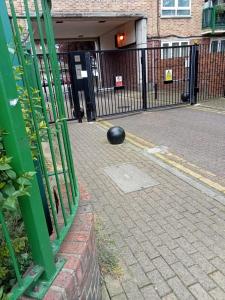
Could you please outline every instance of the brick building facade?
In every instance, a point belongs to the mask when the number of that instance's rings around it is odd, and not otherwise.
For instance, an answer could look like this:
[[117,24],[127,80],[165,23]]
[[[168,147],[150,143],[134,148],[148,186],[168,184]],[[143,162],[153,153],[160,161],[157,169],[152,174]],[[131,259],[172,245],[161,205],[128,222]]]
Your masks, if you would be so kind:
[[[225,45],[225,0],[70,0],[66,1],[52,0],[52,16],[58,52],[68,52],[78,50],[113,50],[108,52],[91,53],[92,60],[93,76],[96,82],[94,88],[96,93],[113,90],[115,83],[115,77],[120,75],[127,91],[134,91],[141,95],[144,80],[141,79],[146,77],[147,92],[157,98],[158,93],[176,90],[179,95],[188,94],[190,82],[190,62],[192,58],[189,45],[197,43],[204,45],[199,48],[199,64],[198,68],[199,78],[199,86],[202,92],[207,86],[207,94],[211,96],[215,90],[219,90],[221,95],[225,89],[221,75],[223,73]],[[150,49],[146,51],[145,59],[146,75],[143,75],[142,50],[113,52],[117,49],[130,49],[153,48],[154,52]],[[173,76],[173,83],[167,86],[165,82],[165,70],[172,70]],[[23,12],[20,0],[16,0],[18,4],[17,9]],[[35,34],[38,32],[34,19],[33,25]],[[169,48],[173,46],[184,46],[181,48]],[[159,49],[155,47],[162,47],[165,49]],[[38,49],[38,36],[36,36],[37,42]]]
[[[202,11],[204,0],[173,0],[169,1],[143,0],[100,0],[96,1],[90,0],[70,0],[63,3],[59,0],[52,0],[53,8],[52,13],[55,20],[55,28],[59,38],[62,37],[62,31],[69,33],[68,24],[75,28],[78,22],[87,28],[86,31],[82,30],[81,34],[76,34],[76,30],[70,38],[82,41],[89,38],[96,39],[96,47],[103,49],[113,49],[115,46],[115,34],[124,33],[127,40],[121,45],[130,47],[137,46],[141,47],[146,46],[158,46],[162,43],[168,41],[171,46],[173,42],[179,42],[184,41],[190,43],[197,40],[198,41],[202,39]],[[91,32],[90,28],[96,29],[96,36]],[[178,5],[187,5],[184,10]],[[169,2],[176,7],[171,9]]]
[[[221,46],[221,39],[225,32],[225,15],[220,15],[218,20],[222,30],[216,30],[209,14],[213,13],[211,10],[212,6],[219,5],[224,5],[225,0],[70,0],[66,1],[56,0],[52,0],[52,13],[55,32],[57,41],[64,44],[63,50],[87,50],[100,49],[105,50],[125,47],[132,48],[141,48],[145,47],[182,45],[191,44],[196,42],[205,43],[209,43],[215,40],[214,45],[219,50]],[[14,0],[17,4],[17,11],[23,14],[23,5],[21,0]],[[208,27],[203,25],[205,19],[210,24]],[[120,39],[118,44],[115,40]]]

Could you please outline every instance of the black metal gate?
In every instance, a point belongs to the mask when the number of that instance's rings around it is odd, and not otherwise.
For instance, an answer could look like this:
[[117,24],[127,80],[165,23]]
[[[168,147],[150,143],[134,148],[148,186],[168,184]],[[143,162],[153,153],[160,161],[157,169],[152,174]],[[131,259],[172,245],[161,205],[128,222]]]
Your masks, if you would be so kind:
[[[220,97],[224,96],[224,79],[225,53],[211,53],[208,45],[194,45],[190,46],[186,45],[185,46],[152,48],[144,49],[132,49],[97,51],[88,51],[74,52],[59,54],[59,62],[61,69],[61,75],[62,87],[65,97],[65,104],[68,120],[75,119],[81,121],[82,117],[87,118],[88,121],[92,121],[99,117],[151,109],[167,107],[188,104],[193,104],[207,99],[211,97]],[[44,79],[44,70],[43,72],[43,86],[46,96],[46,101],[48,101],[48,91]]]

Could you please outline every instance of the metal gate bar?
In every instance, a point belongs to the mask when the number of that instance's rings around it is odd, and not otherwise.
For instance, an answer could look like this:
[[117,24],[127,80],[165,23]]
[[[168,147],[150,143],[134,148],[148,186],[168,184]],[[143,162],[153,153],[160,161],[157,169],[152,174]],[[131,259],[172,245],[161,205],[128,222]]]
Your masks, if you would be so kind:
[[199,89],[198,98],[198,102],[202,102],[215,99],[215,100],[219,98],[224,97],[225,93],[225,84],[224,80],[225,72],[225,49],[220,49],[220,51],[217,49],[216,53],[208,44],[203,44],[198,46],[199,51],[198,70],[198,85]]
[[[112,50],[84,51],[77,52],[80,55],[85,55],[87,60],[86,65],[92,67],[88,74],[88,89],[94,93],[89,95],[85,87],[81,85],[87,81],[84,77],[77,79],[73,65],[68,64],[68,57],[72,53],[62,53],[58,54],[58,60],[61,71],[61,85],[65,103],[66,117],[68,120],[77,119],[76,106],[84,110],[84,117],[88,115],[87,95],[95,105],[96,112],[96,117],[104,117],[112,115],[128,113],[140,111],[148,109],[154,109],[179,105],[193,104],[199,102],[224,96],[225,86],[223,82],[225,67],[225,52],[217,53],[212,53],[209,45],[185,45],[181,46],[148,48],[146,49],[128,49]],[[79,86],[76,96],[70,91]],[[48,95],[46,87],[42,87],[45,89],[46,101],[48,101]],[[71,75],[76,78],[71,80]],[[77,54],[73,52],[74,57]]]

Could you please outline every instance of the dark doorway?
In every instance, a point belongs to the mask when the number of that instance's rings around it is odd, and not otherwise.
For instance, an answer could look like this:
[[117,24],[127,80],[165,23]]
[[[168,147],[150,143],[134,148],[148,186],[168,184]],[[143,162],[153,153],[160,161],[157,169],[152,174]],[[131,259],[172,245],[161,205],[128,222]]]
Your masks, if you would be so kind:
[[58,52],[65,52],[82,51],[86,51],[95,50],[95,42],[93,41],[82,41],[74,40],[68,39],[70,40],[57,40],[56,43],[58,46]]

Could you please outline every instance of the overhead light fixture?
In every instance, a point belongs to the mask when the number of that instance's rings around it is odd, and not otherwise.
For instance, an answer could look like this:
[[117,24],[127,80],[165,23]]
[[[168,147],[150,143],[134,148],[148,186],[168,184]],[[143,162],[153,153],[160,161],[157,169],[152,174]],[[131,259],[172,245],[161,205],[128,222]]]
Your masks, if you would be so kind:
[[117,33],[115,37],[116,43],[116,47],[119,48],[125,46],[126,38],[125,33]]
[[118,34],[119,41],[122,41],[120,42],[124,41],[125,37],[125,34],[123,33],[119,33],[121,34]]

